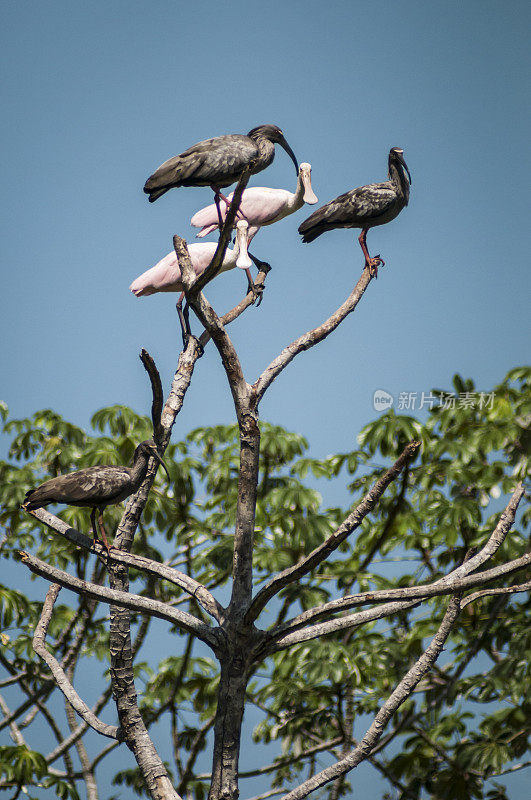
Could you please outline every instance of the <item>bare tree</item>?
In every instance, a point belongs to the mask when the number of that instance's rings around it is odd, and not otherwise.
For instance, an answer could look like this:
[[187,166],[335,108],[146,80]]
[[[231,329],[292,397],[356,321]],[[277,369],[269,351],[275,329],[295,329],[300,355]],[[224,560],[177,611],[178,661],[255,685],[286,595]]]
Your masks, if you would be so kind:
[[[274,652],[339,631],[347,633],[370,622],[411,610],[431,597],[448,596],[446,612],[433,639],[382,704],[363,737],[355,742],[350,735],[330,742],[311,742],[306,758],[324,749],[343,745],[334,764],[314,774],[296,788],[284,794],[282,800],[299,800],[325,784],[340,786],[339,780],[366,759],[377,762],[377,747],[389,722],[435,664],[462,609],[482,596],[526,591],[531,585],[530,581],[489,590],[489,582],[528,568],[531,554],[483,570],[483,566],[496,555],[510,530],[524,490],[518,484],[493,531],[479,551],[471,554],[441,580],[395,589],[346,594],[265,629],[256,626],[259,615],[288,585],[300,581],[338,549],[378,504],[387,488],[408,470],[421,445],[412,440],[329,537],[311,553],[272,577],[253,594],[253,547],[260,447],[259,404],[272,383],[295,358],[328,337],[356,308],[374,278],[366,266],[347,298],[328,319],[287,345],[254,381],[247,380],[226,327],[253,304],[256,295],[252,291],[232,310],[220,317],[201,291],[218,271],[228,242],[235,211],[248,177],[246,173],[239,183],[211,265],[201,277],[195,278],[185,241],[176,235],[174,242],[188,303],[205,329],[198,339],[191,337],[179,357],[170,393],[164,402],[160,378],[153,361],[144,351],[142,359],[153,386],[153,435],[161,455],[169,444],[173,426],[183,405],[198,359],[211,338],[219,355],[233,400],[239,430],[240,452],[236,522],[234,533],[231,598],[224,607],[209,589],[183,571],[130,552],[158,466],[153,459],[141,488],[129,499],[110,552],[43,509],[31,512],[36,519],[80,548],[98,553],[99,562],[90,580],[69,573],[24,551],[20,557],[29,570],[51,581],[34,638],[34,650],[48,666],[47,691],[57,685],[81,722],[69,711],[70,736],[60,739],[51,761],[77,746],[89,799],[97,798],[93,777],[96,764],[84,752],[80,737],[89,727],[111,741],[101,755],[123,742],[132,752],[152,800],[179,800],[187,782],[174,787],[140,712],[134,678],[134,654],[146,632],[141,627],[136,642],[132,641],[131,613],[161,618],[187,634],[189,647],[195,638],[207,645],[219,662],[220,676],[216,716],[198,734],[190,750],[198,749],[213,725],[214,740],[209,800],[236,800],[239,795],[238,781],[242,723],[248,682],[259,664]],[[83,618],[88,626],[96,602],[110,605],[110,687],[91,710],[72,684],[72,668],[84,636],[84,624],[66,656],[59,662],[46,646],[46,635],[61,586],[83,597]],[[203,612],[195,614],[156,599],[129,592],[129,568],[143,572],[154,593],[158,581],[168,581],[181,588]],[[119,726],[104,724],[97,715],[111,693],[117,707]],[[4,709],[3,727],[7,725],[24,741],[15,723],[21,712]],[[25,709],[35,709],[40,700],[29,691]],[[264,288],[266,271],[258,274],[257,287]],[[102,585],[107,570],[109,587]],[[272,790],[261,797],[283,793]]]

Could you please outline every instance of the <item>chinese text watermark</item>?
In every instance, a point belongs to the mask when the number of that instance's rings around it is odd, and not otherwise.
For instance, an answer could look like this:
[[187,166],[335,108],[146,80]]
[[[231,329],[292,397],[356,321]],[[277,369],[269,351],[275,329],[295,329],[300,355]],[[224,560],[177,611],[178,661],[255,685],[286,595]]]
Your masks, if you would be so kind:
[[458,394],[442,392],[440,393],[408,391],[399,392],[395,403],[395,397],[384,389],[377,389],[373,394],[373,409],[379,412],[386,411],[395,405],[398,411],[419,411],[427,408],[431,410],[436,406],[446,409],[463,408],[480,410],[493,407],[495,392],[488,393],[480,392],[463,392]]

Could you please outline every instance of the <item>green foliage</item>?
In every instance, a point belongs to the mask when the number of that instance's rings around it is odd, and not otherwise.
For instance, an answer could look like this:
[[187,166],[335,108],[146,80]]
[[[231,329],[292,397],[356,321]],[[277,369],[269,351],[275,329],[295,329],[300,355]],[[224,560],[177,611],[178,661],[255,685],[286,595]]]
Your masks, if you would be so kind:
[[[328,480],[348,483],[345,506],[354,505],[412,437],[423,442],[419,457],[388,489],[381,503],[331,559],[298,584],[290,585],[263,613],[257,624],[264,629],[344,594],[435,580],[462,562],[468,550],[484,545],[515,482],[528,471],[531,369],[514,369],[483,404],[435,405],[424,422],[389,411],[361,430],[357,449],[320,459],[308,457],[305,438],[263,421],[254,556],[256,588],[275,573],[298,561],[328,537],[350,510],[323,506]],[[387,773],[392,798],[449,798],[506,800],[506,789],[494,779],[517,759],[523,759],[528,746],[531,685],[528,604],[522,594],[483,598],[465,609],[438,666],[396,716],[388,731],[390,741],[376,759]],[[311,747],[343,737],[353,718],[355,736],[362,736],[368,715],[373,715],[420,653],[438,626],[447,600],[438,598],[407,614],[308,642],[277,653],[258,669],[249,686],[248,700],[262,714],[253,739],[280,749],[271,785],[284,787],[319,767],[315,757],[303,756]],[[182,569],[207,586],[224,602],[232,566],[232,536],[236,513],[239,446],[236,426],[217,426],[193,430],[183,441],[169,445],[165,458],[172,480],[159,473],[135,540],[135,551]],[[22,512],[19,506],[27,489],[52,476],[99,463],[128,463],[137,443],[152,436],[150,420],[121,405],[99,410],[93,417],[89,434],[47,409],[23,420],[11,419],[4,404],[0,406],[5,431],[11,438],[8,461],[0,462],[0,523],[6,534],[0,553],[6,566],[22,547],[86,580],[104,580],[93,560]],[[175,782],[186,796],[206,797],[206,781],[197,780],[197,757],[207,749],[216,702],[219,667],[186,637],[168,635],[163,654],[150,644],[150,630],[137,618],[133,633],[139,637],[136,670],[142,714],[149,728],[171,719]],[[47,702],[52,690],[45,668],[32,652],[31,641],[41,605],[17,589],[1,586],[0,662],[8,676],[22,675],[25,688],[10,707],[20,707],[29,691]],[[73,662],[79,670],[88,659],[101,692],[105,691],[108,644],[107,609],[70,596],[55,608],[46,643],[60,661],[80,635],[82,643]],[[51,772],[42,754],[18,745],[0,748],[0,786],[25,786],[28,798],[36,791],[76,800],[80,782]],[[132,591],[186,608],[206,618],[196,602],[176,587],[131,570]],[[492,565],[522,555],[529,544],[524,532],[530,511],[520,510],[518,520]],[[113,783],[144,797],[138,771],[121,763]],[[88,510],[64,507],[57,512],[74,527],[89,532]],[[457,397],[476,391],[472,382],[455,375],[453,387]],[[119,505],[105,510],[108,531],[117,526],[123,509]],[[23,733],[32,742],[32,724]],[[349,796],[347,783],[337,796]],[[519,572],[507,580],[524,580]],[[56,722],[66,732],[63,718]]]

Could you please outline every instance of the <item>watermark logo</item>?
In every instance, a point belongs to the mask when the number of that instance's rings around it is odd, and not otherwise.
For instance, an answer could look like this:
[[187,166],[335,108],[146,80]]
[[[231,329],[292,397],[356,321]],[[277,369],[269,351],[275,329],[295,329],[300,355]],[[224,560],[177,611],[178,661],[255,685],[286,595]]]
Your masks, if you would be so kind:
[[382,389],[377,389],[373,394],[373,407],[375,411],[380,412],[385,411],[393,406],[394,399],[393,395],[386,391]]
[[[430,392],[400,391],[397,398],[396,407],[398,411],[414,411],[421,410],[426,408],[430,410],[436,406],[445,410],[458,408],[479,410],[493,408],[495,396],[493,392],[489,393],[479,392],[464,392],[456,394],[442,392],[434,394]],[[375,411],[380,412],[386,411],[394,405],[395,399],[392,394],[382,389],[374,390],[372,403]]]

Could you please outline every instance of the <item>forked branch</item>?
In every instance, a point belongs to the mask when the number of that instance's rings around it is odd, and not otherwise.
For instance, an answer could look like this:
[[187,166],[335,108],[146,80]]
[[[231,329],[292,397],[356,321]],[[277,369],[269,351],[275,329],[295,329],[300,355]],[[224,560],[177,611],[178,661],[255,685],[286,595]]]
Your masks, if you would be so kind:
[[61,588],[57,583],[53,583],[49,588],[44,602],[40,618],[35,630],[33,641],[33,649],[48,666],[53,676],[55,682],[69,703],[88,725],[100,734],[109,738],[121,740],[120,730],[116,726],[103,723],[91,710],[78,694],[64,672],[59,663],[46,647],[45,641],[55,602]]
[[267,583],[256,595],[245,618],[247,623],[254,622],[270,599],[277,594],[286,586],[301,578],[321,563],[360,525],[362,521],[372,510],[390,483],[394,481],[406,465],[414,458],[420,446],[420,442],[412,441],[406,447],[395,463],[378,479],[355,509],[351,512],[341,525],[323,544],[316,548],[305,558],[295,565],[284,570]]
[[268,366],[252,386],[253,394],[256,405],[258,405],[268,387],[298,354],[313,347],[324,339],[337,328],[342,321],[355,309],[372,279],[370,270],[365,268],[351,293],[341,306],[322,324],[299,337],[283,349],[281,353]]
[[58,568],[54,567],[26,552],[20,552],[20,558],[33,573],[52,581],[84,597],[92,598],[125,609],[142,613],[146,613],[175,625],[186,632],[192,632],[198,637],[216,651],[219,644],[219,639],[214,630],[189,613],[175,609],[166,603],[82,580]]
[[342,612],[359,605],[388,601],[420,600],[457,591],[461,592],[527,567],[531,562],[531,554],[526,554],[520,558],[474,575],[469,575],[483,563],[494,555],[503,543],[514,522],[517,508],[523,495],[523,487],[520,483],[516,488],[509,502],[488,540],[478,553],[442,578],[430,584],[360,593],[346,596],[306,611],[295,617],[270,633],[273,635],[284,634],[297,629],[338,612]]
[[460,603],[459,598],[453,597],[449,604],[438,631],[429,646],[400,682],[390,696],[384,703],[375,717],[373,722],[357,746],[345,757],[315,775],[282,797],[282,800],[301,800],[309,795],[313,791],[353,769],[369,756],[372,750],[381,737],[386,725],[397,710],[410,696],[415,688],[422,678],[431,668],[439,656],[455,622],[460,612]]
[[88,551],[96,552],[101,560],[107,565],[112,562],[137,569],[149,575],[156,576],[173,584],[184,590],[200,604],[208,614],[219,622],[222,618],[224,609],[205,586],[183,572],[145,557],[112,548],[110,552],[106,551],[103,545],[70,526],[62,520],[44,509],[27,511],[51,530],[61,535],[74,544]]

